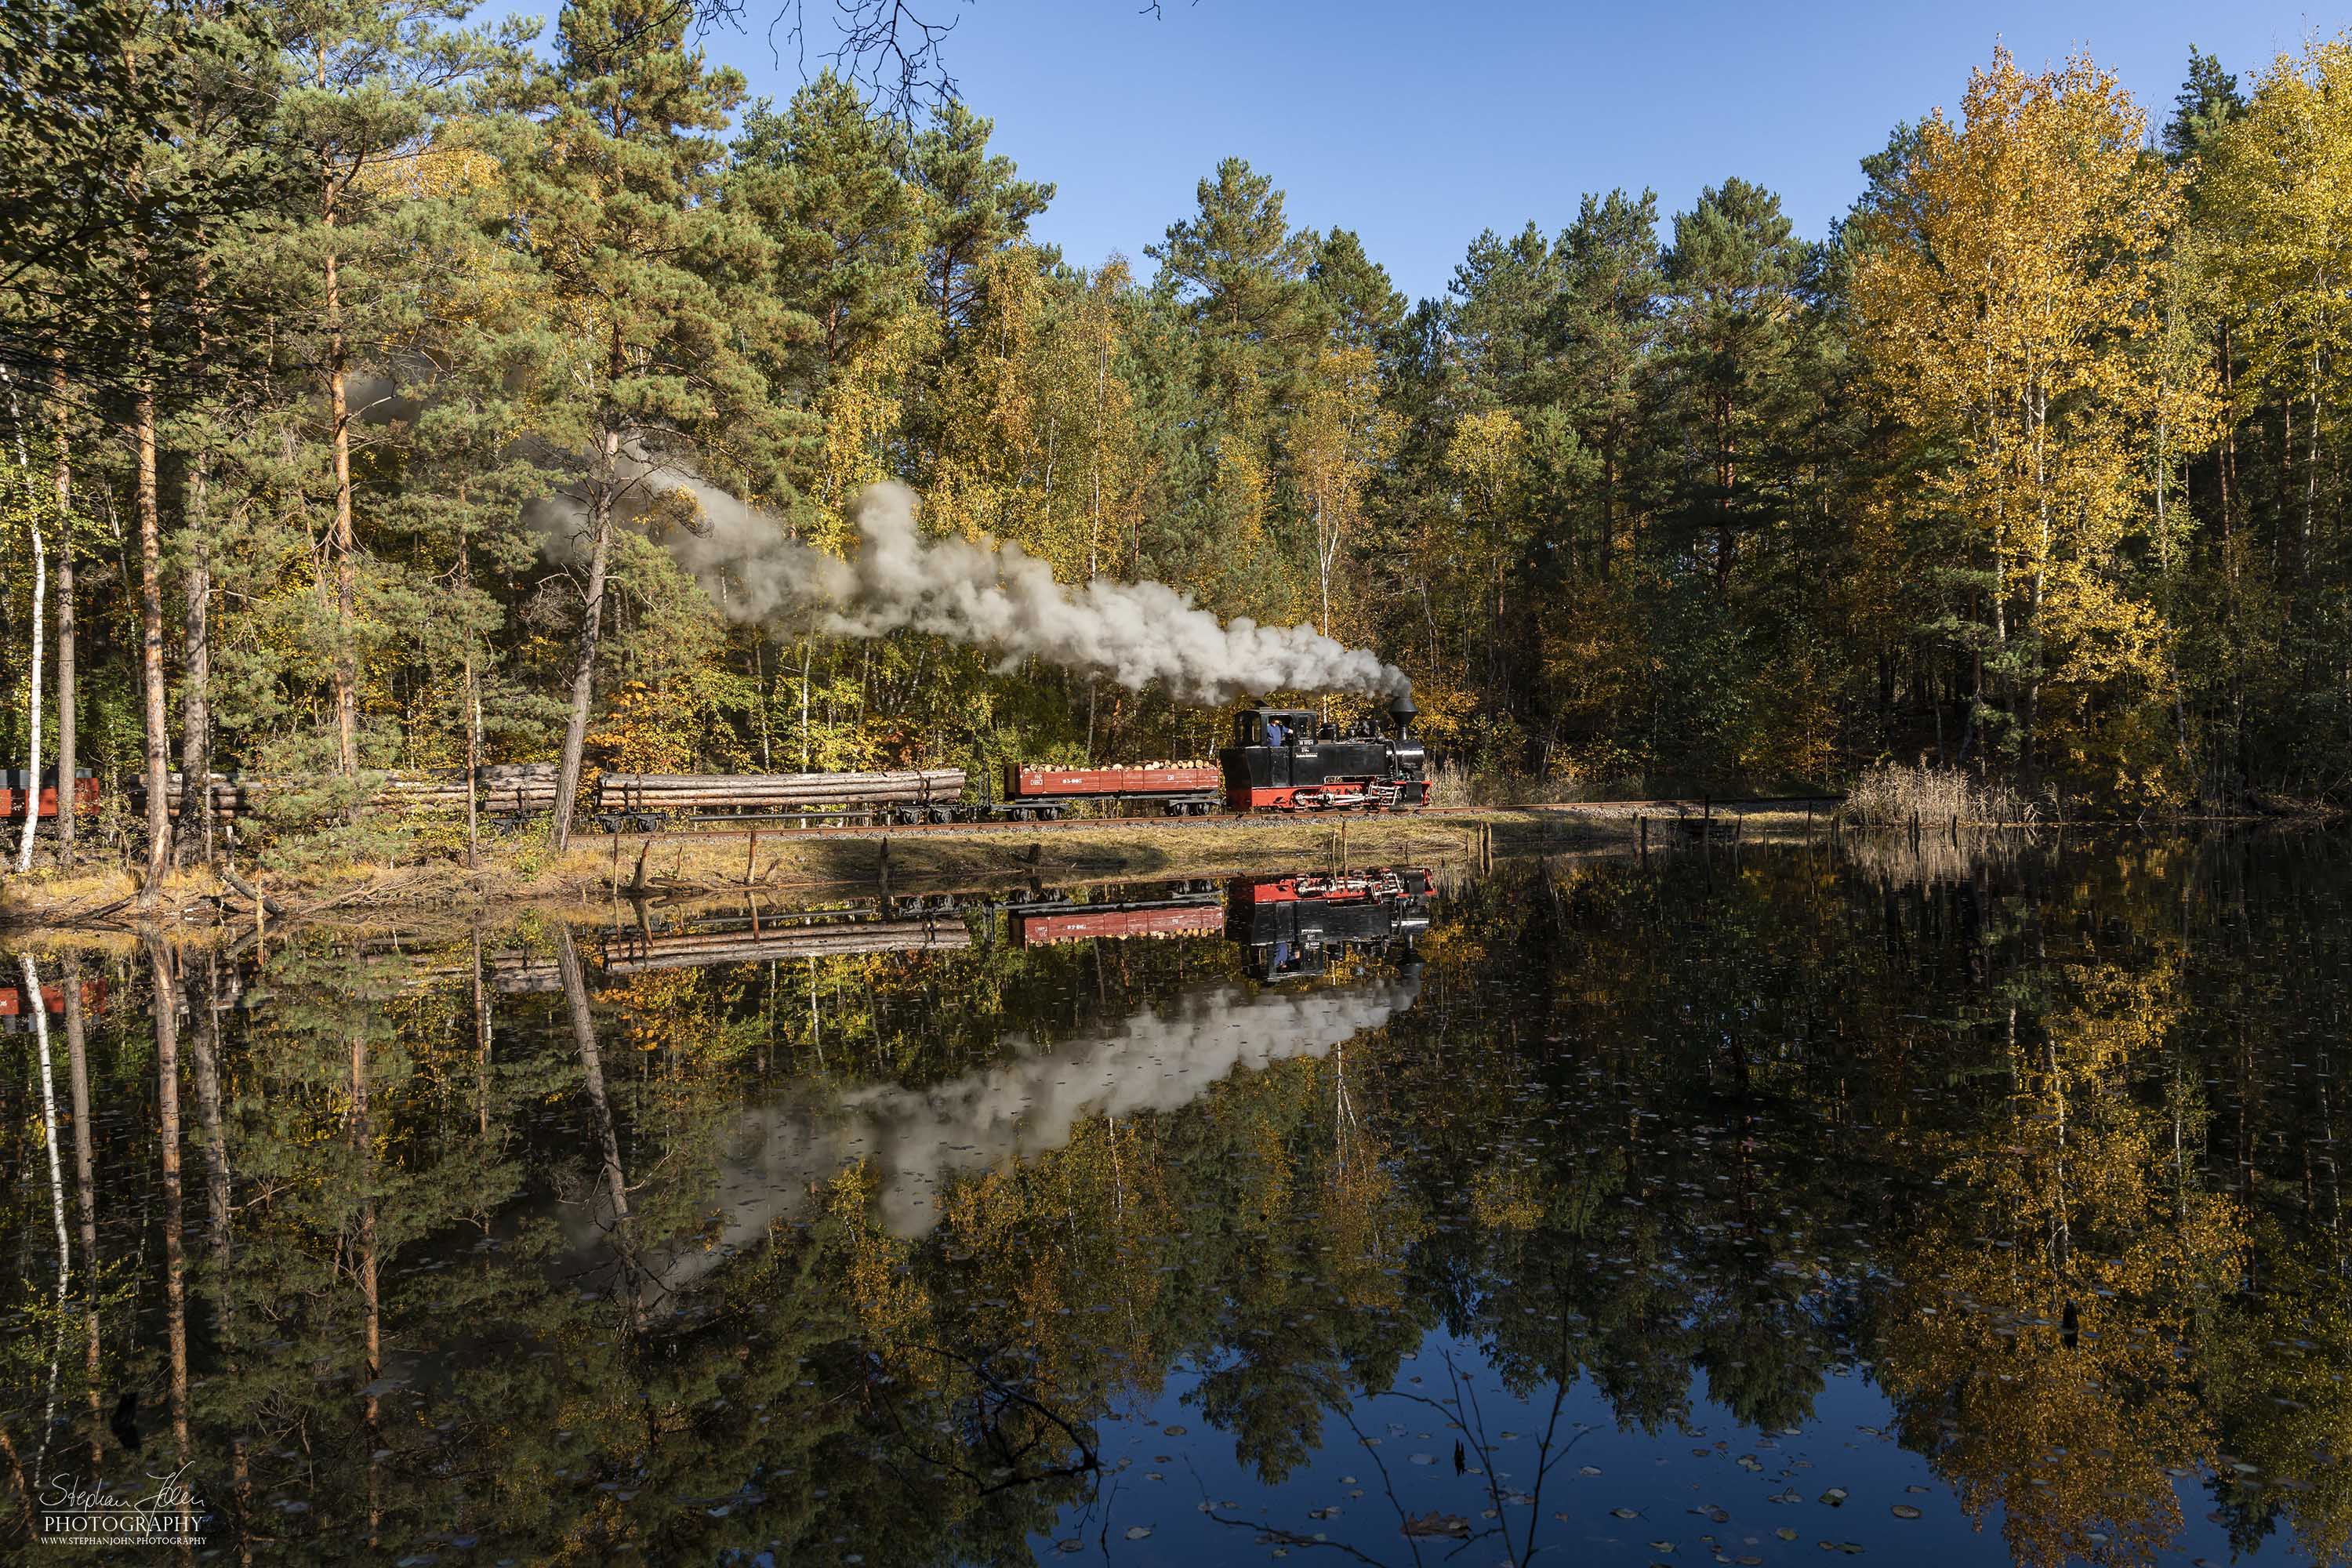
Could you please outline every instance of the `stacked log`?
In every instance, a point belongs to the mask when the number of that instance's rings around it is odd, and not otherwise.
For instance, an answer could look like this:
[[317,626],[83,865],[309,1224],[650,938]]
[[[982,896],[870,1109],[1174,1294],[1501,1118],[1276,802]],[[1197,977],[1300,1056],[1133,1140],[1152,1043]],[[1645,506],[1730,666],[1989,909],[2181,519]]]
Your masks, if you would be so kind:
[[[480,811],[516,815],[544,813],[551,810],[556,800],[557,765],[553,763],[488,764],[477,771],[476,796]],[[467,784],[462,768],[390,776],[376,797],[375,805],[391,808],[463,812],[467,799]]]
[[944,805],[960,799],[967,779],[964,770],[953,768],[882,772],[740,775],[652,774],[606,774],[599,783],[598,809],[604,812],[647,811],[698,812],[736,810],[778,812],[876,805]]
[[[488,764],[477,771],[477,799],[482,812],[521,815],[550,812],[556,799],[556,765],[552,763]],[[467,784],[462,768],[394,773],[385,776],[367,806],[376,810],[463,813],[467,799]],[[250,814],[267,794],[319,785],[325,780],[251,779],[214,773],[210,783],[211,804],[215,816],[223,819]],[[169,776],[166,796],[168,809],[176,816],[184,790],[180,773]],[[135,803],[143,801],[143,781],[132,778],[127,791]]]
[[[249,782],[216,773],[209,775],[208,802],[216,819],[226,820],[251,811],[258,793]],[[168,775],[166,793],[167,810],[176,820],[184,791],[182,773],[175,772]],[[143,806],[145,798],[144,777],[135,776],[128,782],[126,794],[133,805]]]

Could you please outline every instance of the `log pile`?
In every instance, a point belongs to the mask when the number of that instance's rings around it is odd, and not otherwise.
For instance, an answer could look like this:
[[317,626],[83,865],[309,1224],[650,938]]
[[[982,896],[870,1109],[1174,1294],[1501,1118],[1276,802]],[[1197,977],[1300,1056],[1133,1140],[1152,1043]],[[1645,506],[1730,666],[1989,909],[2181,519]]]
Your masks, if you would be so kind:
[[946,805],[960,799],[967,778],[961,768],[884,772],[720,775],[618,773],[604,775],[598,786],[597,809],[601,812],[786,812],[876,805]]
[[[551,812],[556,800],[557,765],[551,763],[486,765],[478,771],[476,797],[481,812],[520,816]],[[373,804],[394,809],[462,813],[467,802],[467,785],[462,768],[392,775],[387,779]]]
[[[483,813],[519,816],[548,813],[555,804],[557,771],[554,763],[488,764],[477,771],[478,806]],[[462,814],[467,798],[463,769],[439,769],[388,773],[367,805],[370,809]],[[210,804],[217,819],[250,815],[267,795],[327,782],[249,778],[214,773],[210,781]],[[167,809],[176,817],[185,790],[181,773],[170,774],[166,793]],[[133,776],[126,792],[135,803],[144,803],[143,781]]]
[[[213,813],[217,820],[226,820],[250,812],[258,791],[247,781],[215,773],[210,775],[208,795]],[[175,820],[179,814],[184,792],[183,775],[175,771],[168,776],[166,794],[167,811]],[[133,805],[143,806],[145,797],[144,778],[134,776],[129,783],[125,793]]]

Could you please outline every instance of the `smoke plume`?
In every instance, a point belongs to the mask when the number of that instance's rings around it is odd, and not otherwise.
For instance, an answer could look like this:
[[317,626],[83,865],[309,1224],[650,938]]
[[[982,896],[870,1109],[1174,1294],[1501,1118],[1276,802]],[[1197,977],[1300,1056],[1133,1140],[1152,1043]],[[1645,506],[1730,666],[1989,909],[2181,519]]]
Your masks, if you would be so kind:
[[[868,638],[903,630],[936,635],[998,654],[1000,674],[1033,658],[1139,689],[1159,681],[1180,700],[1215,704],[1271,690],[1341,691],[1391,696],[1410,691],[1405,674],[1367,650],[1349,648],[1307,626],[1266,626],[1243,616],[1226,624],[1166,584],[1096,579],[1075,588],[1056,581],[1048,563],[1011,543],[924,538],[917,526],[919,499],[903,485],[887,481],[866,487],[856,505],[862,546],[847,562],[788,539],[773,519],[670,467],[645,465],[635,513],[730,617],[748,622],[790,617],[822,634]],[[533,517],[559,558],[577,550],[554,524],[555,515],[577,516],[573,502],[551,497]],[[685,523],[663,519],[689,494],[698,515]]]
[[879,1217],[891,1234],[908,1239],[925,1235],[938,1224],[940,1201],[950,1183],[1066,1146],[1079,1123],[1094,1116],[1126,1117],[1178,1110],[1236,1072],[1300,1057],[1316,1058],[1406,1011],[1417,995],[1417,978],[1410,974],[1312,991],[1255,991],[1228,984],[1181,993],[1165,1011],[1140,1014],[1097,1037],[1076,1040],[928,1089],[880,1086],[857,1089],[824,1103],[745,1110],[728,1139],[709,1203],[720,1229],[693,1248],[670,1252],[655,1265],[665,1287],[682,1289],[758,1242],[772,1223],[797,1212],[813,1188],[863,1160],[877,1177]]

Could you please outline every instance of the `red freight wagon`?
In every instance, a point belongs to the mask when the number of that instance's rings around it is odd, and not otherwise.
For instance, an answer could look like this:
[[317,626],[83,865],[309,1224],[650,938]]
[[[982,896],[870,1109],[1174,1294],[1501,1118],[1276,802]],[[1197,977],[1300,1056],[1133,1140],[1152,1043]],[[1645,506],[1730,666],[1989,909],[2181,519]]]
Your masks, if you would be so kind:
[[[0,770],[0,818],[22,820],[30,794],[31,778],[27,769]],[[100,805],[100,784],[87,771],[77,770],[74,791],[78,816],[95,813]],[[57,788],[53,771],[45,780],[38,795],[38,816],[43,819],[54,819],[57,813]]]
[[1083,802],[1157,805],[1166,816],[1207,815],[1222,799],[1222,771],[1213,764],[1160,763],[1094,768],[1062,768],[1017,763],[1005,764],[1003,795],[1009,815],[1017,819],[1058,817]]
[[1016,942],[1024,947],[1099,937],[1116,938],[1216,933],[1223,930],[1225,911],[1219,902],[1136,908],[1066,906],[1048,910],[1015,910],[1012,919]]

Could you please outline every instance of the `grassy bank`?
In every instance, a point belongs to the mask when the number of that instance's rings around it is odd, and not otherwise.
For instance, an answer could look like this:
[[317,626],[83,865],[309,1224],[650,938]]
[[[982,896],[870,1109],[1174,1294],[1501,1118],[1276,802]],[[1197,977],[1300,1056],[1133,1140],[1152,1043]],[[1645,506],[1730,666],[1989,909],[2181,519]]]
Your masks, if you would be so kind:
[[[1505,856],[1639,845],[1638,818],[1647,816],[1657,847],[1691,838],[1664,819],[1696,822],[1698,803],[1643,802],[1512,807],[1408,816],[1100,820],[948,830],[876,830],[845,833],[583,835],[560,857],[537,834],[485,842],[478,870],[448,858],[416,862],[349,861],[274,875],[247,869],[244,879],[270,903],[264,919],[363,917],[403,910],[480,909],[497,905],[604,900],[633,890],[667,896],[752,889],[779,895],[890,888],[977,887],[1031,879],[1158,879],[1381,863],[1442,864]],[[124,870],[13,877],[0,890],[0,922],[18,927],[138,920],[136,882]],[[253,903],[247,892],[206,870],[173,875],[148,917],[158,923],[251,921]],[[1759,838],[1797,835],[1827,820],[1782,805],[1750,806],[1719,803],[1711,808],[1718,838],[1730,828]]]

